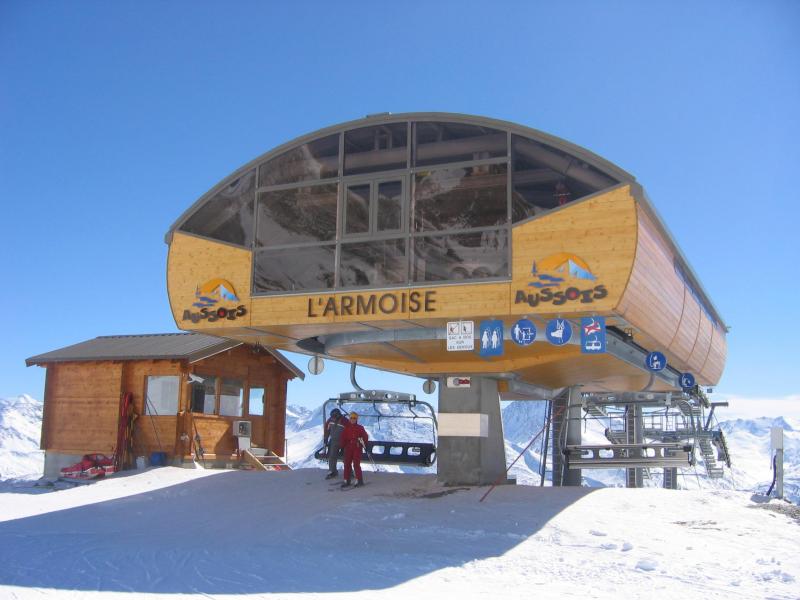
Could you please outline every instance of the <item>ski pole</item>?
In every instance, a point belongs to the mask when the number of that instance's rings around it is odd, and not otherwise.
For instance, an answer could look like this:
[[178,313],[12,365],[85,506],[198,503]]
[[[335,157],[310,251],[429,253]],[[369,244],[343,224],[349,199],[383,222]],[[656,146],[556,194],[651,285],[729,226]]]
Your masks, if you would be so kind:
[[366,447],[366,446],[361,438],[358,438],[361,446],[364,451],[367,455],[372,465],[375,470],[375,472],[380,472],[371,454]]

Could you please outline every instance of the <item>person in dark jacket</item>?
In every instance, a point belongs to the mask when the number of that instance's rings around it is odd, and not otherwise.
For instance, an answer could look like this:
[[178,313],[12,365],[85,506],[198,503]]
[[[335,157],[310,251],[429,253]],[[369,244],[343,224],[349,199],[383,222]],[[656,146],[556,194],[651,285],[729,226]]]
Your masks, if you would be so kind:
[[351,486],[351,469],[354,470],[357,480],[356,487],[364,485],[363,477],[361,467],[361,455],[362,449],[366,449],[366,445],[369,438],[367,433],[363,426],[358,423],[358,414],[352,411],[349,416],[349,423],[346,424],[341,437],[341,444],[344,451],[344,479],[343,488]]
[[324,479],[331,479],[338,476],[337,463],[341,447],[341,435],[345,426],[345,422],[342,413],[337,407],[330,411],[330,418],[326,421],[324,429],[324,442],[328,449],[328,456],[329,472]]

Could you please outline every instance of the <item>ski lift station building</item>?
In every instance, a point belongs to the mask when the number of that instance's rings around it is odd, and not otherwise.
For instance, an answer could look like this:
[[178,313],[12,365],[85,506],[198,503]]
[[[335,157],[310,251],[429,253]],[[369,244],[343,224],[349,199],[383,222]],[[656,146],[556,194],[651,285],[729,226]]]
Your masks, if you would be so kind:
[[[591,152],[550,135],[508,122],[455,113],[380,114],[314,132],[277,147],[235,171],[189,207],[168,231],[167,283],[171,310],[179,328],[273,348],[322,356],[439,381],[440,442],[439,474],[449,481],[493,478],[485,458],[502,440],[498,397],[554,399],[567,390],[599,394],[682,392],[681,376],[689,373],[698,385],[714,385],[722,375],[726,354],[726,325],[635,177]],[[472,324],[473,349],[458,351],[454,331]],[[667,367],[656,371],[646,361],[657,350]],[[451,376],[469,377],[469,387],[447,387]],[[476,450],[467,460],[461,450],[474,442]]]

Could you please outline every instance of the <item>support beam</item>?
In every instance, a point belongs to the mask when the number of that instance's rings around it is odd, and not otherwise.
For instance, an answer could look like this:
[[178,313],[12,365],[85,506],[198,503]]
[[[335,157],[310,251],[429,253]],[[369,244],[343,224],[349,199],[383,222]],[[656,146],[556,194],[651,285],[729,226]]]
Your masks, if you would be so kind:
[[472,377],[469,387],[447,388],[447,377],[442,377],[439,382],[439,433],[437,453],[438,481],[444,485],[478,485],[491,484],[505,479],[506,465],[504,440],[497,380],[485,377]]
[[678,469],[675,467],[665,467],[663,475],[663,488],[668,489],[678,489],[677,483],[677,479]]
[[[629,405],[626,409],[626,415],[625,417],[627,444],[643,444],[642,424],[642,409],[641,405]],[[643,485],[643,470],[640,468],[628,468],[626,471],[626,487],[631,488],[641,488]]]
[[553,400],[553,486],[581,486],[582,476],[580,469],[570,469],[568,465],[568,457],[564,454],[567,446],[581,445],[581,429],[582,405],[579,387],[573,387],[566,390]]

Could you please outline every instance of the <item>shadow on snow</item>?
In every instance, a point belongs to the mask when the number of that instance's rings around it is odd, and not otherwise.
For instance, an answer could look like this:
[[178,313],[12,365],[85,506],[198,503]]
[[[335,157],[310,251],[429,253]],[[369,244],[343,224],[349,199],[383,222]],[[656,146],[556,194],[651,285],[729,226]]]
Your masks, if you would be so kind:
[[0,523],[0,584],[27,587],[148,593],[239,594],[277,592],[343,592],[389,588],[447,567],[458,567],[470,561],[500,556],[540,530],[551,518],[592,491],[586,488],[545,488],[505,486],[496,489],[483,503],[477,502],[487,488],[442,488],[432,476],[369,473],[367,488],[343,492],[322,479],[319,469],[272,473],[231,471],[131,496]]

